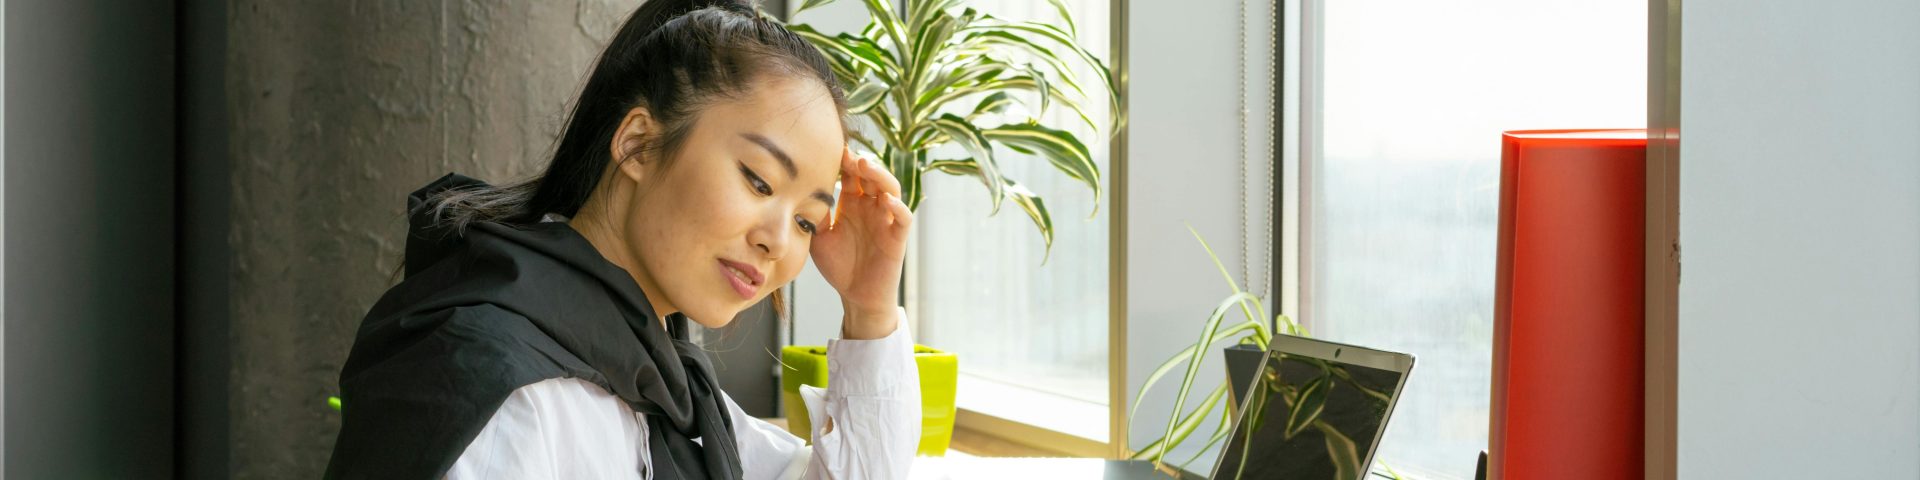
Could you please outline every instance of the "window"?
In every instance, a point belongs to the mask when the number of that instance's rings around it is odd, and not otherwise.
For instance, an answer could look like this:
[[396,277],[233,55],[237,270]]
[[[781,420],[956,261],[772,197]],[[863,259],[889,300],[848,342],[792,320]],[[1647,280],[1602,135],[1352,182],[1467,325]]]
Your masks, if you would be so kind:
[[[1009,201],[992,217],[985,190],[976,179],[929,172],[924,181],[926,197],[919,207],[906,301],[921,323],[919,335],[925,344],[961,353],[960,408],[1104,442],[1108,431],[1108,276],[1109,228],[1107,208],[1096,208],[1091,190],[1057,171],[1044,159],[1001,148],[995,154],[1008,176],[1044,197],[1054,223],[1055,238],[1050,255],[1030,219]],[[1109,0],[1067,0],[1084,47],[1108,62]],[[1103,173],[1103,184],[1110,175],[1107,131],[1092,132],[1068,110],[1055,105],[1040,119],[1049,126],[1070,130],[1087,145]],[[975,0],[966,6],[1007,20],[1058,21],[1051,3],[1021,0]],[[1104,126],[1110,115],[1091,70],[1078,74],[1092,99],[1085,103],[1094,122]],[[982,125],[1023,121],[1033,114],[1016,106],[1000,119],[982,120]],[[1114,193],[1104,184],[1102,204]]]
[[1470,3],[1407,0],[1311,1],[1322,9],[1316,28],[1323,37],[1317,80],[1320,111],[1307,114],[1320,122],[1308,158],[1307,272],[1304,318],[1320,338],[1416,354],[1419,360],[1376,459],[1418,478],[1471,478],[1477,456],[1487,443],[1500,145],[1502,130],[1557,128],[1633,128],[1645,125],[1646,7],[1643,3],[1570,0],[1494,0]]

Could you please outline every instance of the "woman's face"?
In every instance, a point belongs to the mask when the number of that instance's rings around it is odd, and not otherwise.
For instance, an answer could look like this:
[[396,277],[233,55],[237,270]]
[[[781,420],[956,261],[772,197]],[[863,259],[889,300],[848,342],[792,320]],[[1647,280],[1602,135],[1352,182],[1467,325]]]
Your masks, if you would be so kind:
[[840,118],[829,92],[815,80],[773,76],[739,98],[722,100],[700,111],[684,142],[669,162],[650,161],[624,167],[640,169],[623,236],[640,272],[632,272],[660,312],[680,311],[704,326],[715,328],[728,324],[734,316],[797,277],[807,259],[813,232],[828,225],[845,140]]

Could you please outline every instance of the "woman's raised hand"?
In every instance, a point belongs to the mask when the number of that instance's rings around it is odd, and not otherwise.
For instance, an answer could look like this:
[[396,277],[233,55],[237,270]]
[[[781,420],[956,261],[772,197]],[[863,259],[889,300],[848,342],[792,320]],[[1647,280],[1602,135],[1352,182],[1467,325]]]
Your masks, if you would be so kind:
[[896,310],[907,238],[913,219],[912,213],[900,196],[901,188],[897,180],[876,161],[854,155],[850,150],[844,150],[841,165],[841,190],[831,224],[818,232],[811,244],[811,255],[826,281],[840,293],[845,314],[842,336],[851,339],[876,339],[892,333],[897,325]]

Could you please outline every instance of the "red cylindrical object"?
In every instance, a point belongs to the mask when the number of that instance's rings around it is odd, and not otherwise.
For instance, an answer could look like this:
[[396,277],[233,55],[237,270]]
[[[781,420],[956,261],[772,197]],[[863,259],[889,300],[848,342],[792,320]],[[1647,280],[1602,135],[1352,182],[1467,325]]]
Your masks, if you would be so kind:
[[1645,130],[1540,130],[1507,132],[1504,136],[1499,227],[1489,468],[1490,478],[1513,480],[1635,479],[1644,477],[1644,184],[1646,136]]

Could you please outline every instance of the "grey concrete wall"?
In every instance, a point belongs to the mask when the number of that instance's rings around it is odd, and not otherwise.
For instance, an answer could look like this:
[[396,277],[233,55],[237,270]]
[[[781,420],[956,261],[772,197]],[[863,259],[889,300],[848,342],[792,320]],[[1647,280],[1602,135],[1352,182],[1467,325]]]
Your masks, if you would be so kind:
[[227,89],[231,162],[231,455],[235,478],[313,478],[322,474],[339,422],[323,400],[337,390],[337,377],[362,314],[390,284],[402,251],[404,194],[451,170],[495,182],[536,174],[592,61],[637,0],[530,2],[498,0],[342,2],[245,0],[229,3]]
[[1678,470],[1680,478],[1915,478],[1920,475],[1920,135],[1920,18],[1920,2],[1853,0],[1814,3],[1785,0],[1687,0],[1681,20],[1680,205],[1681,278],[1678,310]]

